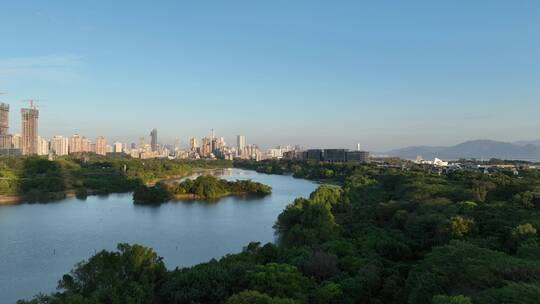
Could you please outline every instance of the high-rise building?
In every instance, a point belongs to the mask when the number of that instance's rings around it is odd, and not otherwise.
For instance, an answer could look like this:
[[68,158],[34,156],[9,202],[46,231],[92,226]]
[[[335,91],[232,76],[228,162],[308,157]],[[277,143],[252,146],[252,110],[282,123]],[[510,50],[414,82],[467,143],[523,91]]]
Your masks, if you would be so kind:
[[193,137],[191,138],[190,139],[190,150],[192,151],[196,151],[199,146],[199,144],[197,138]]
[[12,147],[12,137],[9,133],[9,105],[5,103],[0,103],[0,149],[11,149]]
[[154,152],[158,150],[157,137],[157,129],[154,128],[151,132],[150,134],[151,138],[151,150]]
[[28,155],[37,154],[38,150],[38,121],[39,111],[34,107],[29,108],[21,108],[22,122],[22,155]]
[[55,136],[51,139],[50,144],[50,149],[53,154],[60,156],[67,155],[69,152],[69,139],[65,137],[61,136]]
[[202,156],[206,157],[210,156],[210,155],[212,151],[212,141],[210,138],[206,137],[205,136],[202,140],[201,152]]
[[0,135],[8,135],[9,125],[9,105],[4,103],[0,103]]
[[13,136],[9,134],[4,134],[6,135],[0,135],[0,150],[3,149],[9,149],[13,148]]
[[82,137],[82,147],[81,145],[82,152],[91,152],[91,143],[89,139],[85,137]]
[[139,149],[144,149],[146,145],[145,138],[146,137],[140,137],[139,140]]
[[85,141],[86,139],[80,135],[78,134],[74,134],[69,140],[69,154],[83,152],[83,140]]
[[22,151],[22,136],[20,134],[16,134],[12,136],[12,147],[15,149],[21,149]]
[[38,141],[37,154],[40,155],[48,155],[49,153],[49,142],[45,139],[42,138],[38,136]]
[[123,152],[122,149],[122,143],[119,142],[115,142],[113,145],[113,150],[115,153],[119,153]]
[[104,137],[102,136],[100,136],[96,138],[95,145],[95,153],[99,155],[106,155],[106,141]]
[[9,105],[6,103],[0,102],[0,135],[6,135],[10,132],[8,132],[9,128]]
[[243,135],[238,135],[237,138],[237,151],[238,155],[242,155],[243,152],[246,146],[246,137]]

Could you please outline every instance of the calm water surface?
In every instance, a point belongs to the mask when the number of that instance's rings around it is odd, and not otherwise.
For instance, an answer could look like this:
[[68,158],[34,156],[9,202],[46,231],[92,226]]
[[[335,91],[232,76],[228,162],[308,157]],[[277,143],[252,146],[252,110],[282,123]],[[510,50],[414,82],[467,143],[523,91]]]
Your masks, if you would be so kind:
[[0,303],[14,303],[17,299],[28,298],[37,293],[54,291],[61,276],[71,270],[74,264],[87,258],[102,249],[114,250],[117,243],[135,243],[154,248],[170,269],[179,266],[189,266],[231,253],[238,252],[251,241],[269,242],[274,241],[272,226],[280,212],[297,197],[307,196],[317,187],[315,183],[286,176],[260,174],[253,171],[232,169],[215,171],[216,175],[229,180],[250,179],[272,186],[272,195],[262,198],[250,198],[227,197],[216,203],[198,202],[199,201],[168,203],[156,207],[133,205],[131,194],[120,194],[103,197],[90,196],[86,200],[68,199],[53,203],[0,206]]

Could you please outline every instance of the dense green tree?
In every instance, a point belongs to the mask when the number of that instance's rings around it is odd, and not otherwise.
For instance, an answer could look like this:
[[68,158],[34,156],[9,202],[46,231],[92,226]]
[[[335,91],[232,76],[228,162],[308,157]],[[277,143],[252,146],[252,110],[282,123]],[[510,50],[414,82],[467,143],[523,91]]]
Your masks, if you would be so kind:
[[473,303],[470,298],[463,296],[453,296],[438,295],[434,296],[432,304],[471,304]]
[[229,298],[224,304],[293,304],[298,303],[291,299],[273,298],[265,294],[261,293],[257,291],[247,290],[249,291],[244,291],[234,295]]
[[409,303],[429,303],[434,295],[449,292],[453,294],[471,294],[482,290],[504,286],[509,281],[527,281],[540,279],[540,262],[519,259],[500,252],[478,247],[467,242],[455,241],[449,245],[435,248],[423,261],[413,268],[407,280],[407,287],[409,295]]
[[280,264],[272,263],[258,266],[246,276],[249,287],[249,289],[256,290],[274,297],[286,298],[290,298],[298,300],[302,302],[306,302],[309,294],[314,287],[314,285],[307,277],[303,276],[297,268],[286,264]]
[[311,201],[317,204],[322,204],[328,207],[329,209],[340,201],[342,192],[341,188],[334,186],[328,186],[324,185],[317,188],[310,196]]
[[493,182],[484,180],[473,180],[472,184],[472,188],[474,199],[479,202],[485,202],[488,194],[489,192],[490,191],[496,188],[496,186]]
[[170,183],[157,183],[150,187],[142,185],[134,190],[134,201],[140,203],[163,203],[175,198],[178,196],[189,195],[193,198],[210,200],[232,194],[239,195],[249,194],[254,195],[266,195],[271,194],[271,187],[260,183],[249,180],[239,180],[231,182],[211,176],[201,175],[194,180],[188,179],[178,184]]
[[326,282],[316,291],[313,302],[317,304],[338,304],[343,303],[344,298],[343,291],[340,285],[332,282]]
[[490,289],[482,292],[474,298],[474,302],[480,304],[537,304],[540,298],[540,284],[536,283],[532,284],[520,283],[512,283],[500,288]]
[[305,199],[301,198],[295,200],[293,203],[287,206],[283,213],[280,214],[274,227],[279,238],[281,244],[288,246],[310,245],[319,244],[332,239],[337,235],[337,226],[333,215],[325,204],[318,203]]
[[[298,198],[280,214],[274,227],[279,242],[262,246],[259,242],[249,243],[240,253],[227,256],[219,260],[161,273],[155,281],[125,270],[125,258],[116,258],[112,253],[96,255],[93,268],[76,267],[86,270],[79,281],[73,273],[63,278],[59,293],[37,297],[30,303],[129,303],[140,297],[159,303],[330,303],[413,304],[450,303],[536,303],[539,297],[540,273],[540,240],[536,229],[540,226],[540,205],[536,194],[540,188],[540,171],[521,168],[519,177],[503,170],[486,174],[465,170],[444,174],[434,174],[429,167],[398,161],[388,161],[384,165],[266,160],[261,162],[235,161],[236,166],[274,174],[291,173],[295,176],[340,185],[336,186],[322,185],[307,198]],[[224,165],[211,162],[192,163],[161,160],[147,161],[105,158],[91,161],[59,160],[52,164],[42,160],[28,162],[29,169],[25,173],[23,159],[0,159],[0,191],[8,192],[20,188],[23,175],[35,182],[41,178],[61,178],[66,189],[133,189],[164,176],[182,172],[184,167]],[[182,183],[157,183],[166,193],[175,195],[195,193],[206,196],[219,196],[223,192],[257,192],[265,189],[249,181],[230,182],[206,177],[195,180],[187,180]],[[33,190],[37,198],[48,191],[46,187]],[[159,194],[148,194],[154,200]],[[463,161],[471,165],[479,163]]]
[[471,230],[475,222],[471,219],[462,217],[463,216],[454,216],[450,219],[449,226],[451,235],[455,238],[461,238],[468,234]]
[[336,256],[331,254],[326,253],[321,251],[317,251],[312,254],[312,256],[303,263],[302,267],[302,271],[308,276],[316,278],[319,280],[324,280],[336,276],[339,272],[338,265],[337,267],[338,260]]
[[135,304],[152,303],[157,300],[157,292],[165,278],[166,270],[161,258],[151,249],[136,245],[119,244],[117,252],[101,251],[85,262],[79,263],[70,273],[63,276],[59,283],[59,288],[65,292],[47,296],[39,296],[27,303],[48,303],[52,304],[75,303],[85,304],[110,303],[130,303]]
[[219,261],[212,261],[208,263],[200,264],[193,267],[174,270],[169,274],[165,283],[160,291],[161,298],[167,303],[176,304],[205,303],[218,303],[236,293],[248,288],[247,282],[245,275],[254,268],[254,265],[241,259],[236,261],[232,258],[225,258]]

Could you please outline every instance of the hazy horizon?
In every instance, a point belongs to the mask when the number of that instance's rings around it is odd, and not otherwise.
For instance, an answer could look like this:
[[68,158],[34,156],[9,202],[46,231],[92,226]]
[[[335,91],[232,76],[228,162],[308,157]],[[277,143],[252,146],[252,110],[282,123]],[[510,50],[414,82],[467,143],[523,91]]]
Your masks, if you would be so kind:
[[536,118],[540,110],[540,39],[540,2],[523,0],[519,5],[505,1],[458,1],[450,3],[378,1],[369,5],[355,1],[332,3],[309,1],[258,3],[243,1],[210,4],[196,3],[119,1],[112,3],[78,3],[67,1],[5,3],[0,14],[2,45],[0,49],[0,93],[0,100],[10,104],[10,133],[19,133],[21,100],[41,99],[39,130],[41,136],[82,134],[91,138],[102,135],[111,141],[134,142],[157,127],[161,144],[173,144],[177,136],[185,147],[189,137],[207,136],[212,128],[234,146],[236,134],[246,135],[247,141],[265,147],[288,144],[310,147],[341,147],[353,149],[358,142],[366,150],[379,151],[418,145],[448,146],[474,139],[489,139],[508,142],[540,139],[540,121]]

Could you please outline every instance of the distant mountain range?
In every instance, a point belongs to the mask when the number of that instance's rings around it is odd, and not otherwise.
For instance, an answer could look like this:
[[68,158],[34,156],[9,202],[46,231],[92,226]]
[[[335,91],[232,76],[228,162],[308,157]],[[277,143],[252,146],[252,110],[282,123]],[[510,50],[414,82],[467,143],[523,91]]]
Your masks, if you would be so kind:
[[511,143],[488,140],[474,140],[448,147],[432,146],[415,146],[392,150],[385,153],[391,156],[397,156],[406,159],[414,159],[419,155],[426,159],[431,159],[436,157],[448,160],[466,158],[487,159],[494,158],[511,160],[519,160],[540,161],[540,140],[536,141],[524,141]]
[[514,144],[522,146],[529,145],[529,144],[531,145],[540,146],[540,140],[533,140],[529,141],[519,141],[513,142]]

